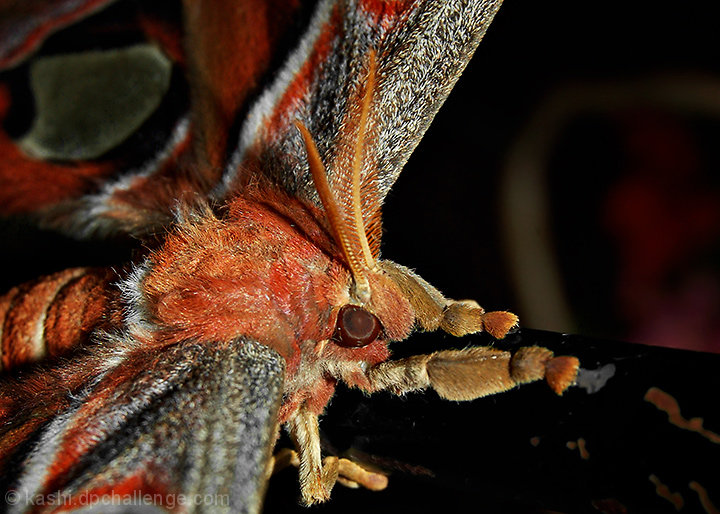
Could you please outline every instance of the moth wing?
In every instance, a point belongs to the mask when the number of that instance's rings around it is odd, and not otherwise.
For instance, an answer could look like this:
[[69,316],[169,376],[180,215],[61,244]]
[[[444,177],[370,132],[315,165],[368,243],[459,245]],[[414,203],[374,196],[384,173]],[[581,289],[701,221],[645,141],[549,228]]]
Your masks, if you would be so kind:
[[[29,501],[50,503],[48,511],[61,505],[63,510],[89,507],[91,511],[106,512],[109,507],[124,507],[134,512],[142,508],[157,511],[259,512],[262,504],[268,468],[278,428],[277,419],[284,379],[284,361],[275,351],[252,340],[240,339],[226,346],[191,343],[183,343],[155,354],[139,348],[115,359],[121,362],[104,372],[83,392],[74,397],[69,408],[52,418],[30,437],[32,448],[21,458],[22,472],[11,486],[19,500],[14,512],[34,511]],[[20,424],[38,413],[25,408],[19,419]]]
[[375,193],[380,204],[465,67],[500,5],[499,0],[424,0],[393,2],[370,0],[321,0],[299,42],[263,94],[252,107],[241,131],[238,147],[231,160],[223,182],[224,192],[231,192],[252,181],[252,175],[260,170],[284,185],[289,191],[319,203],[309,172],[304,144],[294,124],[299,119],[311,132],[330,177],[351,166],[358,127],[359,108],[369,73],[368,64],[370,51],[376,55],[376,89],[373,93],[369,113],[370,133],[364,151],[364,175],[373,170]]
[[[184,2],[183,30],[151,15],[142,25],[147,37],[159,44],[184,73],[189,90],[188,111],[178,112],[155,149],[138,162],[96,159],[76,162],[40,161],[24,154],[7,134],[0,132],[0,147],[5,157],[0,163],[0,211],[5,214],[36,214],[43,223],[81,237],[118,232],[146,233],[160,230],[171,221],[175,205],[199,198],[222,199],[236,193],[261,173],[283,185],[289,192],[319,203],[310,177],[304,145],[293,123],[299,119],[309,128],[331,176],[351,165],[358,128],[358,108],[368,74],[368,55],[372,50],[377,56],[377,86],[370,106],[368,144],[364,145],[364,176],[374,169],[372,184],[365,184],[376,204],[381,203],[471,56],[502,1],[498,0],[409,0],[390,2],[375,0],[323,0],[301,7],[289,0],[243,0],[243,9],[231,0],[212,2]],[[54,9],[31,11],[25,22],[38,27],[61,26]],[[13,95],[9,90],[0,87],[0,118],[5,116]],[[14,23],[0,44],[10,51],[12,37],[22,34]],[[84,1],[83,15],[104,3]],[[75,5],[71,2],[39,2],[43,5]]]
[[0,69],[18,65],[25,57],[34,50],[52,33],[102,8],[114,0],[40,0],[29,2],[0,1]]
[[[167,222],[169,209],[160,214],[157,203],[145,198],[134,204],[124,199],[131,182],[138,185],[176,165],[185,150],[188,130],[187,109],[175,95],[166,94],[171,61],[183,58],[171,49],[181,44],[168,24],[126,15],[122,22],[102,12],[113,0],[39,0],[30,2],[0,2],[0,156],[0,216],[32,216],[40,225],[61,229],[77,238],[119,232],[146,232]],[[127,42],[144,28],[156,38],[164,53],[146,42],[143,49],[109,49],[100,35]],[[143,102],[142,90],[155,81],[154,97]],[[67,28],[61,37],[50,40],[52,35]],[[132,139],[140,124],[144,132]],[[130,123],[118,122],[124,116]]]
[[[176,205],[205,199],[220,178],[228,151],[229,132],[246,111],[247,102],[265,85],[265,76],[294,35],[298,3],[293,0],[216,0],[209,2],[121,3],[111,15],[105,13],[85,19],[77,26],[68,26],[110,4],[111,0],[38,0],[20,8],[18,2],[0,2],[0,72],[0,118],[0,215],[34,215],[39,223],[84,238],[120,233],[143,235],[160,231],[172,221]],[[105,49],[107,34],[125,44],[119,49]],[[62,38],[45,41],[53,32],[68,27]],[[36,109],[29,109],[23,99],[31,91]],[[31,130],[18,134],[6,129],[10,119],[17,132],[27,125]],[[158,75],[166,76],[172,66],[171,79],[156,85]],[[153,91],[158,103],[142,97],[142,92]],[[35,128],[50,127],[52,137]],[[40,80],[32,81],[38,69],[44,73]],[[145,49],[128,48],[128,41]],[[119,122],[131,117],[132,123]]]

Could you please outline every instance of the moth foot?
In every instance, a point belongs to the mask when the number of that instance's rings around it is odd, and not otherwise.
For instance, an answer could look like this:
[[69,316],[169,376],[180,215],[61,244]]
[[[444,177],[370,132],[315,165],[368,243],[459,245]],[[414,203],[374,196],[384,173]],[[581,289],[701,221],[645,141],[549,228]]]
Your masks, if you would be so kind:
[[504,311],[495,311],[493,312],[488,312],[483,315],[483,327],[486,332],[496,339],[502,339],[512,330],[518,326],[519,320],[518,316],[510,312]]
[[323,461],[321,467],[305,476],[301,473],[300,481],[301,487],[301,495],[303,504],[307,506],[325,502],[330,498],[331,492],[338,478],[338,468],[339,466],[337,457],[326,457]]
[[388,477],[380,473],[369,471],[353,461],[345,458],[339,459],[338,479],[338,483],[346,487],[353,488],[363,487],[369,490],[378,491],[385,489],[388,484]]
[[512,378],[519,384],[545,379],[549,386],[556,394],[560,395],[575,382],[579,365],[579,361],[576,357],[566,356],[555,357],[552,351],[542,347],[533,346],[520,348],[514,353],[510,364]]
[[324,459],[321,473],[318,481],[311,483],[307,490],[303,490],[303,500],[307,505],[327,501],[336,482],[350,488],[364,487],[369,490],[377,491],[385,489],[389,483],[386,475],[369,471],[363,468],[358,464],[348,459],[329,456]]
[[579,361],[576,357],[568,356],[560,356],[550,359],[546,364],[546,370],[545,377],[546,381],[552,390],[558,395],[562,395],[566,389],[575,383],[579,367]]
[[[302,494],[304,503],[308,505],[323,502],[327,500],[333,487],[336,482],[345,487],[356,489],[362,487],[369,490],[378,491],[385,489],[388,484],[388,477],[383,474],[367,470],[355,462],[345,458],[330,457],[324,458],[322,468],[316,480],[309,480],[303,488]],[[286,468],[292,466],[299,469],[300,461],[298,453],[294,450],[287,448],[282,448],[273,457],[270,475],[273,475]]]
[[513,313],[502,311],[485,312],[483,308],[473,300],[464,300],[456,301],[452,300],[446,305],[440,327],[446,332],[454,336],[460,337],[465,335],[484,331],[497,339],[502,339],[509,332],[518,325],[518,317]]

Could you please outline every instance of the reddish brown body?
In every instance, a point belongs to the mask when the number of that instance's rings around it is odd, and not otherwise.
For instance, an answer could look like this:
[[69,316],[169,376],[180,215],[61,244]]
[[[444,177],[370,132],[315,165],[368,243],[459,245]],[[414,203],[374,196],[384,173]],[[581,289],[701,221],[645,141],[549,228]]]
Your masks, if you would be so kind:
[[[384,335],[365,347],[350,349],[333,344],[324,345],[321,351],[308,352],[300,370],[303,342],[331,340],[339,307],[348,301],[350,277],[319,210],[271,189],[264,189],[234,200],[222,220],[205,208],[188,214],[194,221],[179,224],[143,265],[146,270],[136,278],[117,275],[110,270],[77,268],[64,271],[13,289],[1,300],[0,311],[9,330],[2,333],[4,370],[45,358],[59,356],[89,343],[94,333],[95,342],[102,342],[105,332],[128,330],[149,350],[158,349],[186,340],[215,341],[219,344],[244,335],[267,344],[285,358],[288,387],[280,421],[284,421],[297,406],[306,402],[319,415],[334,392],[336,380],[317,364],[325,360],[365,362],[369,367],[389,358],[386,338],[405,339],[412,328],[413,320],[409,303],[393,283],[376,276],[372,281],[388,293],[375,299],[374,309],[386,322]],[[126,302],[121,302],[119,284],[124,281]],[[129,311],[141,312],[141,320],[126,316]],[[369,386],[360,374],[353,385]],[[153,327],[151,334],[140,329],[140,323]],[[128,304],[128,295],[138,301]],[[138,288],[131,296],[126,289]]]
[[327,239],[307,210],[288,198],[284,198],[287,208],[304,215],[304,228],[276,210],[276,204],[271,199],[262,205],[240,198],[232,203],[227,218],[221,220],[207,211],[197,223],[182,225],[169,236],[161,248],[150,255],[148,272],[139,285],[146,299],[148,319],[164,328],[163,336],[171,343],[189,338],[225,341],[245,333],[270,345],[288,360],[291,370],[296,368],[299,360],[299,341],[319,337],[319,331],[329,331],[330,305],[325,296],[338,294],[346,272],[308,239],[304,232],[310,229]]
[[111,270],[92,268],[74,268],[65,270],[13,288],[0,299],[0,355],[2,356],[0,370],[7,370],[48,357],[55,357],[68,353],[71,349],[88,341],[92,332],[99,327],[112,325],[111,304],[117,304],[118,292],[112,288],[112,282],[118,278]]
[[[146,304],[148,320],[162,328],[158,333],[163,345],[188,339],[227,341],[245,334],[270,346],[286,359],[286,398],[282,409],[281,422],[301,403],[308,403],[314,413],[321,413],[334,390],[336,380],[319,367],[311,364],[326,359],[361,361],[374,365],[390,357],[385,340],[379,339],[361,349],[349,350],[331,343],[318,352],[303,351],[304,342],[330,340],[335,329],[338,306],[347,302],[350,276],[322,219],[322,212],[271,189],[264,189],[230,202],[228,215],[221,220],[206,210],[198,221],[181,225],[148,260],[149,272],[138,282]],[[412,323],[407,302],[398,291],[395,297],[384,298],[376,307],[391,321],[398,311],[406,313],[399,330],[393,322],[388,325],[389,335],[402,338],[409,333]]]

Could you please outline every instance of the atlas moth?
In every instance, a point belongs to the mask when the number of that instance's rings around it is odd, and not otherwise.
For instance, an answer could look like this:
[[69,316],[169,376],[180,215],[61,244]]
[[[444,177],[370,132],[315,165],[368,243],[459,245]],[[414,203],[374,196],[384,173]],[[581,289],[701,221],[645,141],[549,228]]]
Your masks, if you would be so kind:
[[[380,258],[381,208],[384,198],[469,59],[499,7],[500,1],[324,0],[303,7],[292,1],[186,1],[170,7],[132,4],[133,42],[120,50],[96,50],[70,55],[46,55],[54,36],[109,23],[110,1],[39,2],[26,12],[2,6],[2,17],[24,22],[0,24],[0,63],[7,69],[0,92],[7,117],[22,68],[66,86],[74,69],[98,78],[137,59],[171,71],[186,93],[174,98],[162,145],[137,149],[130,133],[123,139],[105,126],[74,136],[87,120],[86,104],[63,111],[61,102],[37,103],[36,124],[23,139],[1,134],[3,214],[29,216],[39,224],[83,239],[128,233],[144,243],[131,264],[110,268],[71,268],[11,289],[0,301],[3,382],[0,386],[0,467],[15,498],[47,498],[43,505],[20,501],[10,508],[18,512],[53,512],[85,508],[104,494],[148,494],[167,499],[155,507],[173,511],[203,510],[199,506],[168,503],[168,494],[225,496],[228,500],[213,511],[258,512],[269,476],[283,461],[297,464],[302,502],[309,504],[328,500],[335,482],[377,489],[387,486],[387,477],[351,461],[321,454],[318,420],[340,382],[370,393],[383,390],[398,394],[430,388],[448,400],[467,401],[543,378],[559,395],[573,383],[579,362],[534,345],[509,353],[488,346],[393,359],[389,344],[407,339],[413,330],[441,330],[457,337],[483,331],[502,339],[518,322],[509,311],[485,312],[474,300],[452,301],[408,268]],[[108,78],[109,91],[80,89],[112,104],[118,117],[133,106],[119,105]],[[42,120],[68,121],[60,144],[42,130]],[[273,456],[280,429],[288,432],[295,446]],[[149,111],[120,128],[127,132],[156,116]],[[40,84],[35,95],[49,94]]]

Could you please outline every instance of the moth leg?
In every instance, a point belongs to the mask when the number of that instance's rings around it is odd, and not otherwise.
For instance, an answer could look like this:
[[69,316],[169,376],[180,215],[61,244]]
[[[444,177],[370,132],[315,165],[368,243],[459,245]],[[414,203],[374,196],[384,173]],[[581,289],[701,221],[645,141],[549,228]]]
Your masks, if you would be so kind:
[[379,473],[369,471],[353,461],[342,457],[338,462],[339,463],[338,476],[338,482],[347,487],[354,488],[361,486],[369,490],[378,491],[385,489],[388,484],[388,479],[386,475]]
[[553,391],[560,395],[575,381],[579,362],[577,358],[564,356],[555,357],[551,351],[543,347],[534,346],[519,348],[514,354],[488,347],[477,347],[460,350],[448,350],[381,363],[369,369],[367,375],[372,390],[388,390],[396,394],[404,394],[411,391],[432,387],[441,397],[449,400],[464,401],[502,392],[524,383],[545,379]]
[[440,329],[454,336],[458,336],[485,331],[495,338],[501,339],[518,324],[518,318],[515,314],[504,311],[486,312],[475,300],[453,300],[445,298],[436,288],[407,268],[390,261],[379,261],[380,266],[401,289],[412,305],[418,325],[425,331],[433,331]]
[[337,457],[331,457],[321,458],[321,452],[318,419],[317,415],[311,412],[306,407],[302,406],[291,416],[287,423],[289,433],[295,444],[299,458],[299,477],[303,504],[309,505],[329,500],[331,490],[337,480],[339,465]]
[[296,451],[289,448],[281,448],[276,454],[271,457],[270,476],[275,474],[290,466],[299,467],[300,460]]
[[443,310],[439,328],[452,335],[459,337],[469,334],[484,331],[497,339],[502,339],[507,333],[518,325],[518,318],[515,314],[505,311],[498,311],[486,312],[475,300],[447,300]]
[[[346,458],[340,458],[338,461],[338,469],[337,482],[346,487],[353,488],[363,487],[367,489],[377,491],[385,489],[388,483],[388,477],[382,474],[369,471],[365,469],[358,464]],[[297,451],[287,448],[282,448],[273,456],[269,476],[273,475],[278,472],[290,466],[299,468],[300,464],[300,458]]]

